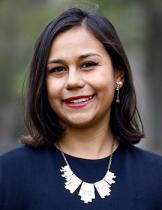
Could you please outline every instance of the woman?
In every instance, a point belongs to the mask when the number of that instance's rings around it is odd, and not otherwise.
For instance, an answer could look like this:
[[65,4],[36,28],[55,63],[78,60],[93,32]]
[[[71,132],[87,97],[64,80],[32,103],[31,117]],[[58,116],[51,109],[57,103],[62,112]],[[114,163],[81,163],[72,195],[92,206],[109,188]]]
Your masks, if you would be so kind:
[[121,43],[113,26],[106,18],[94,11],[85,11],[78,8],[71,8],[58,16],[46,26],[37,41],[31,63],[28,84],[27,104],[26,108],[27,112],[26,119],[30,134],[21,140],[25,145],[11,151],[1,156],[0,161],[0,210],[44,210],[63,209],[70,210],[93,209],[102,210],[137,209],[158,210],[162,209],[162,158],[156,155],[133,146],[133,144],[138,143],[143,136],[143,126],[136,105],[136,97],[129,63]]

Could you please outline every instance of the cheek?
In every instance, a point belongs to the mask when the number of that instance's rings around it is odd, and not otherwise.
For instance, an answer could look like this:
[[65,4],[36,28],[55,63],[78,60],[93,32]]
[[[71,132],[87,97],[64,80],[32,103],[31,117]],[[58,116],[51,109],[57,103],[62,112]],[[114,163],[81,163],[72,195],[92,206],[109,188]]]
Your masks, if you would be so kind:
[[98,76],[96,79],[95,85],[94,87],[96,90],[98,100],[101,102],[103,110],[104,109],[106,109],[111,106],[112,103],[114,98],[115,88],[115,84],[114,75],[112,74],[107,73],[103,73],[99,75]]
[[100,73],[95,75],[92,77],[94,82],[94,84],[97,90],[112,92],[114,92],[115,88],[115,81],[113,73],[111,73],[104,71],[105,72],[100,72]]
[[47,78],[46,82],[47,88],[47,93],[50,104],[52,103],[52,104],[56,102],[56,100],[61,98],[62,90],[62,82],[58,80],[54,80],[53,78]]

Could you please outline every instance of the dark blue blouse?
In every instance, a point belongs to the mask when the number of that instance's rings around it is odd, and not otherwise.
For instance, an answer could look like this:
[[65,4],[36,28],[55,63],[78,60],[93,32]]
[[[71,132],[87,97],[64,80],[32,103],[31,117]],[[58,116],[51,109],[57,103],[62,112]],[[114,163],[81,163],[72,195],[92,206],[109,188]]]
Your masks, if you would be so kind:
[[[116,177],[116,182],[111,185],[111,195],[102,200],[96,192],[96,199],[91,203],[85,204],[78,195],[79,189],[77,189],[72,195],[64,187],[64,178],[61,177],[60,168],[66,164],[59,150],[55,148],[48,148],[36,149],[23,146],[6,153],[0,157],[0,210],[162,210],[162,157],[143,150],[131,145],[120,144],[116,151],[114,153],[111,167],[111,171],[115,173]],[[109,157],[96,160],[83,159],[74,157],[69,155],[66,155],[72,169],[78,177],[87,182],[94,182],[102,179],[107,169]]]

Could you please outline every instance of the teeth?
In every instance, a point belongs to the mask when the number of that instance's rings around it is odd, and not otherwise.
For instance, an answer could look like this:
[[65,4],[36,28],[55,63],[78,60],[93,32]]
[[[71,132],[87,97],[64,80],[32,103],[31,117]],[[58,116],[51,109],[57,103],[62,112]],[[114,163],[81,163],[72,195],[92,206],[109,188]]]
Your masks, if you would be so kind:
[[74,103],[75,104],[85,102],[93,98],[92,97],[91,95],[90,97],[86,98],[77,99],[72,101],[70,101],[70,103]]

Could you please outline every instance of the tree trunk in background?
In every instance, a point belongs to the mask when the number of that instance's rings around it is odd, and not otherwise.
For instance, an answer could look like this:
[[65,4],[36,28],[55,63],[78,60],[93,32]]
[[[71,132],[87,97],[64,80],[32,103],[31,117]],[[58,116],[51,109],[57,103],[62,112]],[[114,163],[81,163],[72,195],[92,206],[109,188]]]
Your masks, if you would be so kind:
[[150,146],[156,151],[160,153],[162,153],[162,2],[158,1],[154,0],[156,1],[144,1],[144,7],[146,10],[146,36],[145,34],[146,40],[145,46],[146,54],[146,77],[148,82],[147,89],[148,93],[150,97],[150,102],[149,107],[147,107],[148,111],[148,115],[150,115],[151,125],[151,129],[149,138],[151,138],[151,144]]

